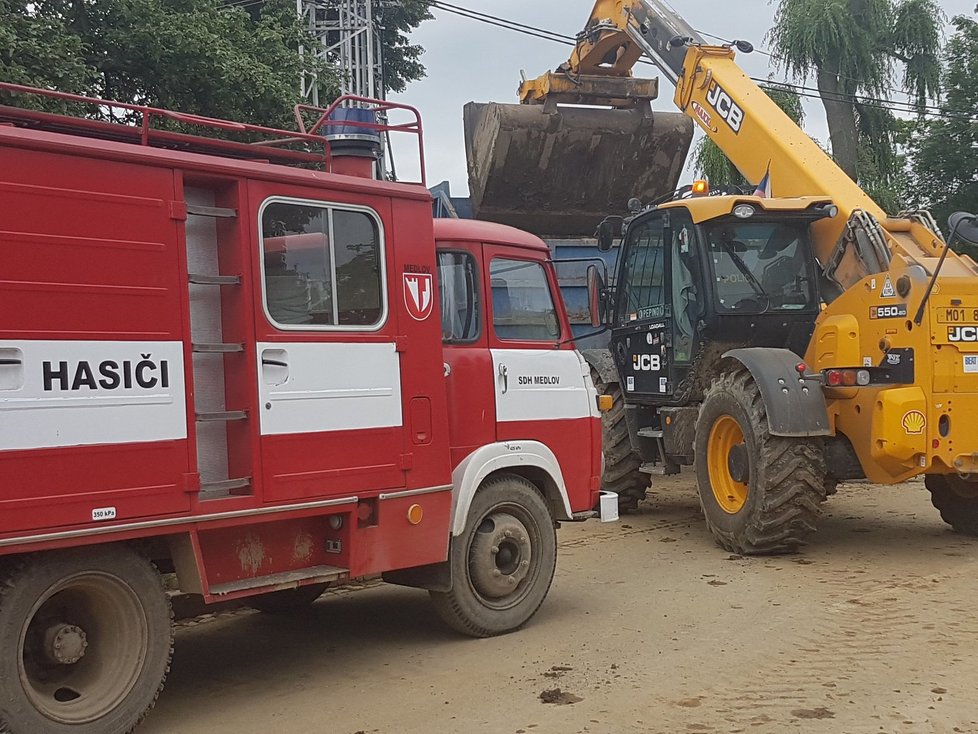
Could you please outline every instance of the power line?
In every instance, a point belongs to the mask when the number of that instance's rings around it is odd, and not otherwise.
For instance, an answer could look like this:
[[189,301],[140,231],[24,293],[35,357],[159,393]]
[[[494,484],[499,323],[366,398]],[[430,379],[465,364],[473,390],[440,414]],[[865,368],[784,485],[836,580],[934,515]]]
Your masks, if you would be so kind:
[[[920,114],[974,122],[975,118],[963,116],[936,105],[925,105],[919,106],[910,101],[904,102],[845,93],[824,93],[815,88],[784,81],[777,81],[750,77],[758,84],[783,86],[786,92],[802,97],[833,101],[847,102],[873,108],[908,114]],[[432,0],[431,5],[440,10],[523,34],[566,45],[576,45],[576,38],[537,27],[512,21],[507,19],[473,10],[439,0]],[[727,42],[722,37],[700,31],[696,32],[717,40]],[[654,62],[643,58],[638,62],[655,67]],[[761,54],[774,58],[779,58],[768,51],[760,50]],[[850,81],[859,81],[846,78]]]

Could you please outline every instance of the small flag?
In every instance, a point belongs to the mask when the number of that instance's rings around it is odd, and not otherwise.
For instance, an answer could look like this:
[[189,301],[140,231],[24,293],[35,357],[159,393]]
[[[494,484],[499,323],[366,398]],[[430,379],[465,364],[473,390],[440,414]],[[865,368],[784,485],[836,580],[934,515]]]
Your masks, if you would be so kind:
[[754,193],[754,196],[762,198],[770,198],[774,195],[772,194],[771,175],[771,168],[770,161],[765,174]]

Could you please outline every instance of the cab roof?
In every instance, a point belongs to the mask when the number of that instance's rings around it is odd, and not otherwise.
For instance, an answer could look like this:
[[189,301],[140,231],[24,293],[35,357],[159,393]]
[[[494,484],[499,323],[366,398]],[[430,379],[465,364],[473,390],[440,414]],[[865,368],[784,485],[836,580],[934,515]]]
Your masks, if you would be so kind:
[[772,198],[738,195],[726,195],[722,196],[705,196],[681,199],[662,204],[659,208],[664,209],[684,207],[688,209],[695,223],[699,224],[720,217],[730,215],[735,207],[740,204],[749,204],[762,211],[776,213],[804,212],[815,206],[833,203],[830,197],[818,196]]
[[509,226],[486,221],[448,218],[448,219],[434,219],[434,234],[436,242],[446,241],[512,245],[517,247],[541,251],[549,253],[549,249],[545,242],[537,236]]

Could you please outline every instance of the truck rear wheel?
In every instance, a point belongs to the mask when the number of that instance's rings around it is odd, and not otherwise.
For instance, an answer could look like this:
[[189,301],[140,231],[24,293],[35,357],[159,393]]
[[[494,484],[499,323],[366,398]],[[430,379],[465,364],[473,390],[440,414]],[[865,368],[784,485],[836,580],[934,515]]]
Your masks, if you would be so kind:
[[172,650],[171,608],[158,573],[149,561],[121,545],[33,555],[7,570],[0,584],[0,649],[0,730],[9,734],[123,734],[132,730],[154,705],[168,671]]
[[940,511],[942,519],[956,531],[963,534],[978,536],[978,483],[967,481],[955,475],[925,475],[925,485],[930,492],[933,505]]
[[486,481],[473,498],[465,529],[461,535],[452,539],[449,560],[453,586],[449,592],[430,592],[435,609],[444,621],[455,630],[473,637],[490,637],[518,629],[536,613],[547,595],[553,579],[556,561],[556,537],[554,523],[543,497],[531,483],[517,475],[500,475]]
[[631,511],[637,509],[639,502],[645,499],[650,482],[649,476],[641,472],[642,461],[632,448],[625,415],[626,408],[623,394],[619,382],[605,382],[596,370],[592,369],[591,376],[598,394],[612,395],[613,399],[613,409],[602,414],[602,439],[604,462],[604,470],[602,476],[602,489],[618,493],[619,509],[623,511]]
[[700,501],[709,529],[719,544],[729,551],[746,555],[769,554],[795,551],[815,532],[821,504],[825,499],[826,470],[823,451],[818,440],[779,437],[770,435],[763,399],[749,372],[742,368],[722,374],[708,390],[700,410],[696,431],[695,462]]

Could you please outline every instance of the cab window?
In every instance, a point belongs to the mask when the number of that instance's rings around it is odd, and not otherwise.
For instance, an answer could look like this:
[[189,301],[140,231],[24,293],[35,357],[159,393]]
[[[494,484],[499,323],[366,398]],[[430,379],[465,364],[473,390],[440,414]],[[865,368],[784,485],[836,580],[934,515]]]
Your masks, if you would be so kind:
[[377,328],[385,315],[383,283],[383,254],[379,228],[376,218],[363,211],[310,203],[272,200],[263,207],[260,224],[264,305],[270,321],[281,329]]
[[637,225],[629,232],[629,244],[623,271],[625,275],[620,284],[622,291],[620,299],[619,323],[627,323],[638,320],[661,318],[665,316],[666,295],[664,290],[666,253],[664,245],[664,218],[655,216]]
[[720,310],[749,313],[804,310],[813,306],[815,300],[809,239],[807,223],[765,222],[727,222],[705,227],[713,273],[717,305]]
[[496,336],[502,340],[529,341],[553,341],[559,338],[560,330],[556,309],[544,267],[538,263],[499,258],[492,260],[490,267],[492,297],[493,325]]
[[481,307],[476,273],[477,269],[475,259],[467,252],[438,252],[438,284],[441,309],[441,317],[443,340],[446,344],[457,344],[468,343],[478,340],[480,332]]

